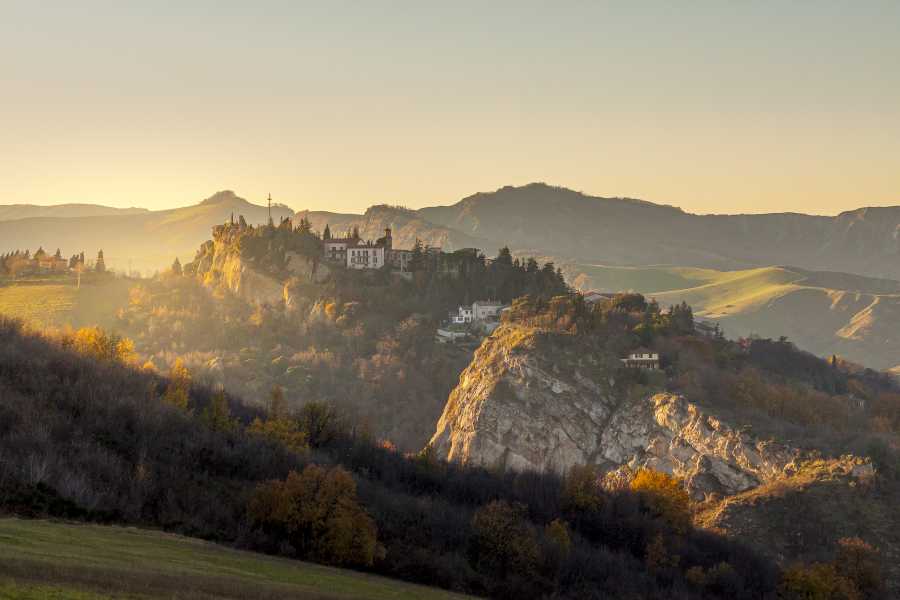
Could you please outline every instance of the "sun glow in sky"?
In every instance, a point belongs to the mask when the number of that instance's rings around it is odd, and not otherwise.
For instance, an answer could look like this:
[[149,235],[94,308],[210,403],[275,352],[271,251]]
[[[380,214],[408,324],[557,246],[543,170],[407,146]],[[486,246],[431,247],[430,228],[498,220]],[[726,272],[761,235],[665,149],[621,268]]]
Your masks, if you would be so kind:
[[415,207],[451,203],[471,193],[541,180],[598,195],[637,197],[700,212],[797,211],[830,214],[860,206],[900,204],[900,2],[514,2],[392,2],[204,1],[182,2],[4,0],[0,12],[0,203],[94,202],[111,205],[165,208],[194,203],[223,188],[262,204],[267,193],[292,207],[354,212],[383,201]]

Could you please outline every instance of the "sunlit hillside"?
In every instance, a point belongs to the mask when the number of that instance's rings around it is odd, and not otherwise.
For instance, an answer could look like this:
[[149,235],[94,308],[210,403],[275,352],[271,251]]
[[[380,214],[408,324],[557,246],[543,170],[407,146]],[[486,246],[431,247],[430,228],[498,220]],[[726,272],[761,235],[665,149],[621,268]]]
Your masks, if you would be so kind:
[[688,302],[700,317],[719,322],[730,337],[757,334],[767,337],[787,336],[803,347],[821,355],[837,354],[874,368],[890,368],[900,365],[900,281],[870,278],[843,273],[812,272],[792,267],[771,267],[734,271],[671,267],[613,267],[597,265],[570,265],[567,269],[574,284],[580,288],[617,291],[632,290],[653,296],[663,305]]
[[96,277],[92,274],[83,275],[81,286],[77,287],[75,276],[67,274],[40,276],[13,281],[0,279],[0,314],[21,319],[34,327],[50,327],[108,325],[114,321],[117,309],[127,305],[129,288],[134,284],[132,280],[110,276]]

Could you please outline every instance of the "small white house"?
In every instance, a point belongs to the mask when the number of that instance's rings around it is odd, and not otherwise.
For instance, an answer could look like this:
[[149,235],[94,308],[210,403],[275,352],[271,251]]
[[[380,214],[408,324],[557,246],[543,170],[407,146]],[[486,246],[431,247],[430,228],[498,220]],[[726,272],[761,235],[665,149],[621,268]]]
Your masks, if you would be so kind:
[[458,312],[455,314],[451,313],[451,322],[457,324],[465,324],[473,322],[473,311],[472,307],[465,305],[458,306]]
[[659,369],[659,357],[658,353],[649,350],[645,348],[640,348],[630,353],[627,358],[620,359],[625,367],[633,368]]

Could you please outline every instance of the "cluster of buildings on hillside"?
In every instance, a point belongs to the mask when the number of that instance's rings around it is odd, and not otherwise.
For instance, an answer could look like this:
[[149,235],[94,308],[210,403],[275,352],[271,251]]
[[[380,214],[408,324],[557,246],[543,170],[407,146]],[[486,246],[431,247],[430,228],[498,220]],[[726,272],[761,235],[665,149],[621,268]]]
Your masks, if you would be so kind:
[[[357,229],[342,238],[332,238],[327,228],[322,240],[323,248],[323,256],[327,261],[338,264],[343,264],[346,268],[358,270],[369,269],[378,269],[388,266],[395,270],[402,272],[408,272],[413,254],[413,250],[394,249],[391,229],[386,227],[384,236],[374,241],[365,241],[360,238]],[[431,252],[441,252],[440,248],[433,249],[429,248]]]
[[106,269],[103,251],[99,251],[95,263],[86,265],[84,252],[74,255],[67,259],[63,257],[59,248],[53,256],[40,247],[33,255],[28,250],[22,251],[17,251],[0,256],[0,275],[8,275],[14,277],[42,274],[62,274],[72,271],[78,272],[89,271],[104,272]]
[[475,301],[472,305],[460,305],[455,313],[451,312],[449,316],[450,322],[456,324],[469,324],[475,322],[482,322],[494,320],[499,320],[500,312],[507,306],[500,302],[489,300]]
[[490,334],[499,326],[501,313],[509,307],[501,302],[490,300],[481,300],[468,305],[460,305],[455,312],[449,312],[446,326],[439,327],[437,331],[437,339],[442,342],[453,341],[463,338],[474,332],[485,334]]

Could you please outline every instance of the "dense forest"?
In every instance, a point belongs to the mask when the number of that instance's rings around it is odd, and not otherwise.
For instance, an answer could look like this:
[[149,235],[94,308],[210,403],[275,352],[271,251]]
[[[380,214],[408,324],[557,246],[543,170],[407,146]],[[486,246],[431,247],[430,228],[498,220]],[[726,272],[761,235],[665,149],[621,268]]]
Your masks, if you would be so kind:
[[[531,473],[503,473],[444,464],[425,453],[405,456],[317,402],[290,412],[276,393],[267,412],[244,406],[238,399],[179,376],[165,378],[132,364],[132,349],[126,341],[93,329],[54,339],[24,332],[17,322],[0,322],[0,503],[6,512],[154,526],[254,549],[365,569],[404,579],[501,598],[522,597],[716,597],[753,598],[773,596],[779,581],[775,568],[734,543],[690,526],[684,492],[666,476],[649,472],[629,485],[601,484],[590,469],[573,470],[565,479]],[[856,575],[835,571],[836,578]]]

